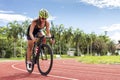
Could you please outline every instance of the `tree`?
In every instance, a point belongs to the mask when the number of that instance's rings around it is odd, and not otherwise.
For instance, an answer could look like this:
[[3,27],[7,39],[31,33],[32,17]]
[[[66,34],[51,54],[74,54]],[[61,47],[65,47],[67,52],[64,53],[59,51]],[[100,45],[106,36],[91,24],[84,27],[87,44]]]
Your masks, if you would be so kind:
[[83,39],[82,38],[83,31],[82,31],[78,29],[76,29],[74,33],[74,35],[73,42],[74,42],[76,46],[76,50],[77,56],[78,56],[82,55],[78,52],[80,52],[80,47],[79,49],[80,43],[81,43]]
[[108,51],[113,54],[115,54],[116,46],[115,48],[115,43],[112,41],[111,41],[107,44],[108,46]]
[[22,22],[21,26],[22,30],[21,31],[21,35],[22,37],[26,36],[27,32],[27,30],[31,22],[30,20],[24,20],[26,21]]
[[[5,55],[7,55],[8,55],[8,54],[6,54],[6,50],[7,50],[10,45],[7,44],[7,42],[8,42],[6,37],[7,33],[7,29],[8,30],[6,26],[2,26],[1,28],[0,26],[0,57],[5,57]],[[11,52],[10,54],[9,52],[9,56],[10,56]]]
[[89,33],[90,41],[89,43],[90,47],[90,54],[93,55],[94,54],[94,50],[93,43],[96,39],[97,36],[93,31],[90,35]]
[[62,36],[62,40],[63,44],[66,49],[63,49],[67,52],[68,49],[72,47],[73,47],[72,42],[73,35],[72,28],[72,27],[68,28],[67,30],[67,28],[63,30]]
[[16,43],[18,39],[22,33],[22,28],[20,24],[16,21],[15,20],[12,24],[12,22],[8,23],[7,27],[8,29],[8,36],[7,34],[8,39],[12,39],[14,44],[14,57],[16,57]]

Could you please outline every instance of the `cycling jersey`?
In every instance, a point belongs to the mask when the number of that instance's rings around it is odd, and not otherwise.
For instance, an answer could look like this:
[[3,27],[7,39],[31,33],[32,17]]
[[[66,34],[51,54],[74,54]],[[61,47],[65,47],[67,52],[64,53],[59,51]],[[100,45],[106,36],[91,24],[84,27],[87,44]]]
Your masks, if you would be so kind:
[[[41,31],[43,28],[39,28],[38,25],[41,24],[40,20],[38,19],[34,22],[36,22],[36,24],[33,31],[33,36],[35,37],[37,33]],[[29,34],[30,28],[31,25],[30,24],[27,30],[27,38],[28,40],[32,40]],[[46,26],[46,23],[45,24]]]

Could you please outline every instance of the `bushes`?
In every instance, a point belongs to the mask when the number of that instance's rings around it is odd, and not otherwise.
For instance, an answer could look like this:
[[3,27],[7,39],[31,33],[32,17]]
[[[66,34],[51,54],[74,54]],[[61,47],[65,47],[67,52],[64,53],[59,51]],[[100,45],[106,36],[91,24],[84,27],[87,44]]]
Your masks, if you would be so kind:
[[6,53],[5,58],[9,58],[12,57],[12,51],[11,50],[7,50]]

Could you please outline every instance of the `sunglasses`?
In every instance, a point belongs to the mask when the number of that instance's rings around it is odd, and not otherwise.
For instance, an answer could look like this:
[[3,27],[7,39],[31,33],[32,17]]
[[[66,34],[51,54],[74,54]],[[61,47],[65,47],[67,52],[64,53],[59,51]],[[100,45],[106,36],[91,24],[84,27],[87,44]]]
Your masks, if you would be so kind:
[[42,20],[46,20],[46,18],[41,18]]

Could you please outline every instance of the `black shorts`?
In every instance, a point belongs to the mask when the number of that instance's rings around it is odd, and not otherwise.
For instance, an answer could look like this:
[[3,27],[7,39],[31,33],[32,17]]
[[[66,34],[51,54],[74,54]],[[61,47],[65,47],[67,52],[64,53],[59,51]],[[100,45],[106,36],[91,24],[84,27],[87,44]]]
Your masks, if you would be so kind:
[[[27,40],[32,40],[32,39],[28,34],[27,36]],[[40,33],[40,35],[45,35],[43,31],[39,31]],[[33,34],[34,37],[37,37],[37,34]]]
[[32,40],[30,36],[27,36],[27,40]]

